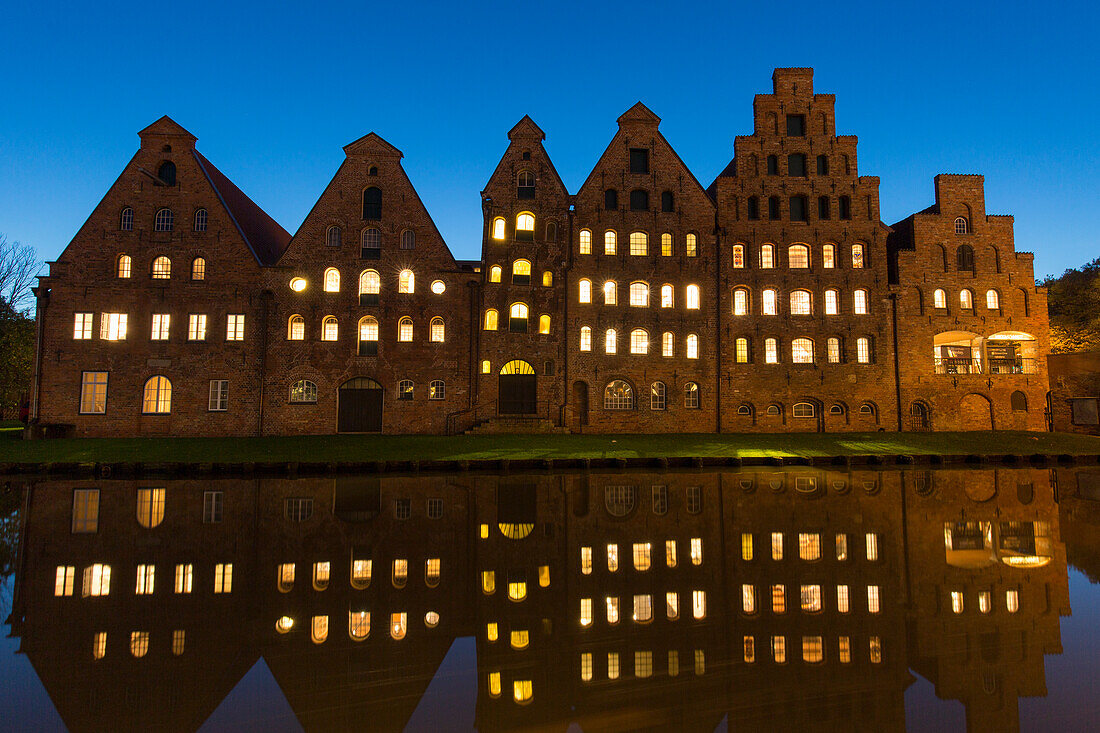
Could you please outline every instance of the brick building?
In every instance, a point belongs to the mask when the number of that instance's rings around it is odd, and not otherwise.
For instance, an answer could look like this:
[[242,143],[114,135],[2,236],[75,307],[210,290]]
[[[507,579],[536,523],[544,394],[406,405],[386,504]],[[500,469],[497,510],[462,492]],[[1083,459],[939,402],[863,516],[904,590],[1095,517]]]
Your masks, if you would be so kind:
[[576,193],[568,192],[543,145],[545,133],[526,115],[508,134],[508,146],[482,192],[483,246],[480,261],[456,261],[402,168],[402,153],[373,132],[345,147],[346,159],[292,238],[195,150],[195,138],[166,117],[140,132],[142,147],[37,288],[39,327],[32,417],[40,432],[82,436],[497,432],[683,432],[1046,429],[1048,331],[1045,292],[1034,284],[1033,256],[1014,249],[1011,217],[986,214],[982,176],[937,175],[934,205],[889,227],[879,218],[878,177],[858,175],[856,136],[836,135],[833,95],[814,93],[811,69],[776,69],[772,93],[755,96],[753,134],[736,137],[733,160],[705,189],[659,131],[660,119],[640,102],[622,114],[610,143]]

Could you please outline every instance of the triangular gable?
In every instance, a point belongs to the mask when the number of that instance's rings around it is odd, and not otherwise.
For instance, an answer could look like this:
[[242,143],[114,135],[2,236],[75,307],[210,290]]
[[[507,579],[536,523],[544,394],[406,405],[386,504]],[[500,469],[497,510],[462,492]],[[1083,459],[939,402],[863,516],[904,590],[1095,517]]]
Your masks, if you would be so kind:
[[525,114],[517,124],[509,131],[507,136],[509,140],[513,140],[527,138],[536,138],[540,141],[545,140],[546,136],[544,131],[534,122],[530,116]]
[[143,140],[154,137],[181,138],[187,139],[192,147],[197,140],[196,137],[168,116],[166,114],[139,132],[139,138]]
[[620,125],[632,123],[648,124],[656,126],[661,122],[661,118],[654,113],[645,105],[640,100],[618,118],[617,121]]
[[542,142],[545,138],[545,134],[527,114],[508,132],[508,137],[511,142],[498,162],[486,184],[483,191],[487,188],[489,183],[500,173],[509,150],[523,143],[532,143],[540,149],[553,176],[559,188],[564,195],[568,195],[568,191]]
[[399,159],[403,158],[403,153],[375,132],[371,132],[366,135],[344,146],[343,150],[347,156],[378,156],[391,158],[395,157]]

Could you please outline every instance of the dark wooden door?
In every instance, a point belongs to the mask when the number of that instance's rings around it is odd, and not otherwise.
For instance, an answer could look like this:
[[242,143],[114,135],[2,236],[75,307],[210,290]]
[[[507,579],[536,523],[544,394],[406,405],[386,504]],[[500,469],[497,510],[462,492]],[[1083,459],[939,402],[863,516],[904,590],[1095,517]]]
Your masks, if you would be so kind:
[[341,388],[339,395],[338,431],[353,433],[382,432],[382,412],[384,391],[380,389],[369,389]]
[[499,413],[504,414],[535,414],[537,410],[537,398],[536,375],[532,374],[500,374],[499,379]]

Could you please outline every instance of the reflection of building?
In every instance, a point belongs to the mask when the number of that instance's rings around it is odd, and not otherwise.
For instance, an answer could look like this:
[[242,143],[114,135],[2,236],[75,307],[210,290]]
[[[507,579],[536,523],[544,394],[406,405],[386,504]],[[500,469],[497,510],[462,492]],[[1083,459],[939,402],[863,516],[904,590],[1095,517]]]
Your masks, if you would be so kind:
[[[259,657],[265,660],[297,718],[307,730],[347,729],[368,720],[375,729],[402,729],[457,637],[477,638],[476,720],[483,729],[562,728],[575,721],[587,729],[711,729],[727,714],[732,725],[774,729],[903,728],[909,663],[945,697],[963,700],[972,723],[1014,729],[1017,696],[1044,694],[1043,655],[1059,651],[1059,615],[1068,612],[1065,558],[1047,470],[886,471],[791,468],[784,470],[554,473],[217,481],[48,481],[31,487],[11,626],[69,728],[195,729]],[[1073,482],[1074,470],[1058,469],[1061,492]]]
[[545,133],[526,115],[508,132],[508,145],[481,192],[482,248],[478,261],[456,261],[402,166],[402,152],[373,132],[345,146],[345,158],[293,237],[286,232],[197,151],[195,137],[165,116],[140,132],[140,149],[36,289],[40,331],[32,416],[43,432],[86,436],[212,434],[535,432],[770,432],[1043,428],[1047,340],[1046,293],[1034,284],[1031,254],[1015,252],[1011,218],[986,214],[982,176],[937,176],[935,204],[890,227],[880,220],[877,177],[859,174],[856,136],[838,134],[834,95],[814,93],[812,69],[775,69],[771,93],[755,95],[752,133],[736,137],[732,159],[708,188],[700,183],[659,130],[660,118],[639,102],[623,113],[605,150],[576,192],[569,194],[543,145]]

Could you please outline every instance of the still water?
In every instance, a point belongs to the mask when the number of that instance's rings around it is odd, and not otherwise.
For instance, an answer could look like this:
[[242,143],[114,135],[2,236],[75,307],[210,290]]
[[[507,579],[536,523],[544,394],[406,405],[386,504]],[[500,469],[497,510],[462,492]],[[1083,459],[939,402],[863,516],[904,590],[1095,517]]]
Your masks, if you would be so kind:
[[0,728],[18,730],[203,731],[454,730],[1094,730],[1100,727],[1100,585],[1100,469],[825,470],[767,469],[209,480],[48,480],[25,485],[18,562],[0,590],[0,618],[7,618],[9,637],[0,641]]

